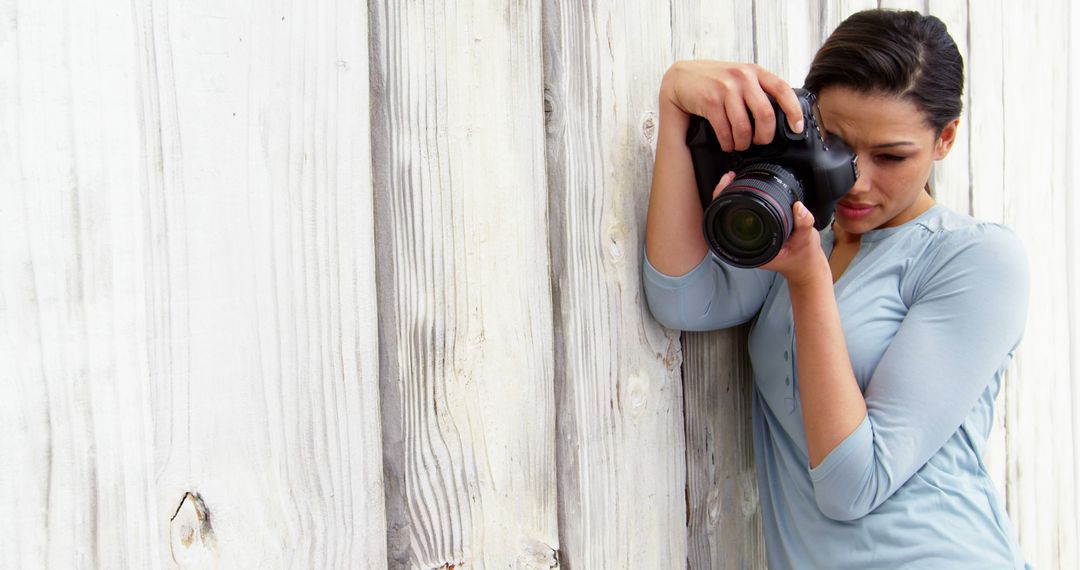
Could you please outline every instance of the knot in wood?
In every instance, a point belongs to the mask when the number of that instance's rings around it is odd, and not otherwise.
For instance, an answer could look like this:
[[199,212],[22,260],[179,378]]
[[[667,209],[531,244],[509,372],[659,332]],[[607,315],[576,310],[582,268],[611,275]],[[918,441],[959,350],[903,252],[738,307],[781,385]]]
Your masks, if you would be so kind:
[[654,148],[657,134],[657,122],[656,113],[650,110],[645,112],[642,116],[640,123],[640,131],[643,142],[651,148]]
[[648,382],[642,374],[635,374],[630,376],[627,382],[628,386],[629,414],[635,417],[643,415],[647,407],[648,395]]
[[209,512],[198,493],[186,492],[170,522],[170,549],[173,560],[180,568],[208,568],[214,566],[214,552],[216,541]]

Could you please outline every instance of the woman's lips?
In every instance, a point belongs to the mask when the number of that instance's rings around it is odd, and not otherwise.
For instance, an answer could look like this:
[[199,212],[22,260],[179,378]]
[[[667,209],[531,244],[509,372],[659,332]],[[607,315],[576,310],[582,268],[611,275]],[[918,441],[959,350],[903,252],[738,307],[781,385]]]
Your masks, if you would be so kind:
[[870,214],[874,208],[874,205],[854,204],[846,204],[839,202],[836,206],[837,213],[849,219],[858,219],[866,216]]

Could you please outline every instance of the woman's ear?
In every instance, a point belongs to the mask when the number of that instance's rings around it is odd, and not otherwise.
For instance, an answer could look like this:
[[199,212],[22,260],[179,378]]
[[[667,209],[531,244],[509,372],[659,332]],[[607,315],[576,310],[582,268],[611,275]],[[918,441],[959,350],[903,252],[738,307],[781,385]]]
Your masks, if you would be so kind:
[[955,143],[958,132],[958,127],[960,119],[956,118],[946,124],[935,142],[933,160],[940,160],[946,157]]

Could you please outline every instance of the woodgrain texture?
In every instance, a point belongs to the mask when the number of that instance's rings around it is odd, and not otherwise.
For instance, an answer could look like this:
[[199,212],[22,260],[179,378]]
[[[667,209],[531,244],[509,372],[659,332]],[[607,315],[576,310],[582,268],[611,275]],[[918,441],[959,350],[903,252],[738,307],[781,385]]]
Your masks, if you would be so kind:
[[1063,381],[1070,389],[1067,415],[1073,421],[1065,427],[1071,428],[1070,437],[1062,438],[1064,446],[1071,445],[1073,477],[1060,480],[1067,498],[1071,495],[1072,500],[1063,506],[1061,535],[1066,544],[1060,566],[1080,564],[1077,544],[1080,540],[1080,468],[1080,423],[1076,419],[1080,404],[1080,224],[1075,223],[1080,217],[1080,198],[1077,191],[1077,182],[1080,178],[1080,144],[1076,140],[1075,134],[1080,132],[1080,41],[1076,37],[1076,31],[1080,29],[1080,9],[1073,2],[1066,6],[1068,13],[1067,40],[1061,42],[1067,46],[1063,61],[1059,65],[1066,78],[1061,78],[1060,72],[1054,72],[1065,92],[1064,102],[1065,129],[1055,143],[1065,145],[1065,180],[1061,189],[1065,196],[1065,256],[1068,335],[1068,359]]
[[1031,270],[1031,301],[1024,341],[1016,357],[1016,372],[1006,395],[1009,463],[1007,486],[1009,509],[1028,560],[1037,568],[1077,568],[1077,472],[1075,403],[1079,371],[1071,367],[1070,313],[1076,310],[1077,288],[1067,288],[1075,271],[1076,233],[1068,228],[1075,222],[1068,214],[1076,184],[1065,175],[1080,156],[1073,132],[1068,129],[1071,110],[1077,105],[1076,91],[1069,92],[1068,62],[1077,56],[1069,24],[1074,5],[1002,2],[1002,69],[1003,210],[1005,223],[1014,228],[1026,244]]
[[0,509],[0,568],[763,568],[764,560],[749,421],[750,378],[743,329],[682,335],[656,325],[643,302],[639,275],[661,73],[676,59],[700,57],[758,62],[799,86],[821,41],[850,12],[875,6],[920,10],[945,20],[965,57],[967,81],[961,140],[932,176],[938,199],[952,208],[1011,226],[1029,248],[1033,291],[1026,337],[1008,373],[986,462],[1006,500],[1026,557],[1037,568],[1080,568],[1080,388],[1080,197],[1079,10],[1067,1],[929,0],[686,0],[613,2],[553,0],[307,2],[178,0],[0,0]]
[[[971,214],[975,217],[1000,223],[1005,223],[1004,194],[1004,143],[1003,128],[1004,116],[1003,89],[1003,43],[1000,38],[1005,31],[1002,19],[1002,1],[989,0],[980,3],[978,9],[970,10],[968,23],[969,55],[965,62],[965,72],[967,76],[970,143],[967,160],[970,173],[971,193]],[[1015,402],[1016,360],[1007,372],[1002,390],[995,403],[994,427],[992,431],[985,460],[1001,497],[1007,497],[1008,464],[1011,458],[1006,445],[1007,402]]]
[[[693,569],[724,568],[738,569],[763,568],[765,559],[753,458],[753,446],[750,427],[750,400],[752,381],[745,353],[745,328],[705,333],[684,333],[682,337],[685,428],[686,436],[688,567]],[[672,41],[675,59],[702,58],[753,62],[757,36],[752,3],[736,1],[719,3],[691,0],[672,3]]]
[[822,43],[842,21],[853,13],[863,10],[879,8],[878,0],[820,0],[822,9],[821,24],[818,46]]
[[3,3],[3,142],[0,301],[1,454],[5,459],[0,505],[19,514],[0,540],[0,567],[360,567],[385,560],[378,411],[374,261],[366,106],[368,83],[364,10],[357,6],[137,2]]
[[671,10],[665,2],[552,2],[544,3],[544,45],[554,302],[556,307],[556,382],[558,397],[559,530],[565,562],[572,568],[674,568],[686,565],[686,519],[684,437],[677,333],[665,332],[648,314],[640,284],[641,250],[656,127],[656,88],[671,59],[671,39],[667,33]]
[[[0,568],[160,567],[158,527],[170,516],[156,509],[153,398],[147,354],[153,342],[148,335],[146,240],[141,205],[148,195],[140,191],[146,180],[138,165],[121,158],[137,159],[146,147],[133,109],[139,104],[134,87],[136,63],[131,47],[134,33],[130,10],[116,18],[89,5],[34,5],[0,2],[0,318],[0,508]],[[126,41],[110,41],[103,31],[124,35]],[[114,82],[128,87],[118,93],[109,88]]]
[[765,553],[754,461],[750,405],[753,387],[745,340],[748,326],[730,330],[707,333],[686,333],[683,340],[687,437],[689,568],[765,568]]
[[375,152],[378,223],[380,335],[390,567],[552,568],[558,566],[551,286],[549,279],[541,73],[540,2],[447,3],[435,2],[374,2]]
[[929,0],[879,0],[879,7],[887,9],[908,10],[917,11],[924,14],[928,14],[928,4]]
[[[934,165],[930,184],[936,201],[958,212],[971,214],[971,197],[970,162],[968,158],[970,152],[971,112],[971,80],[970,66],[965,65],[963,108],[956,140],[948,157]],[[961,56],[966,64],[970,58],[968,23],[968,2],[964,0],[928,0],[928,13],[942,20],[956,43]]]

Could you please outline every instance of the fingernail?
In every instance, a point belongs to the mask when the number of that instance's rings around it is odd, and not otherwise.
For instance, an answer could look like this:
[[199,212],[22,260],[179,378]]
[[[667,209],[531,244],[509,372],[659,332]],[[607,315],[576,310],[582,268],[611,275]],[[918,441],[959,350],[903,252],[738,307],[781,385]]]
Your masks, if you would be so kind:
[[803,132],[804,125],[804,121],[802,120],[798,120],[800,121],[797,121],[794,127],[794,132],[799,133]]

